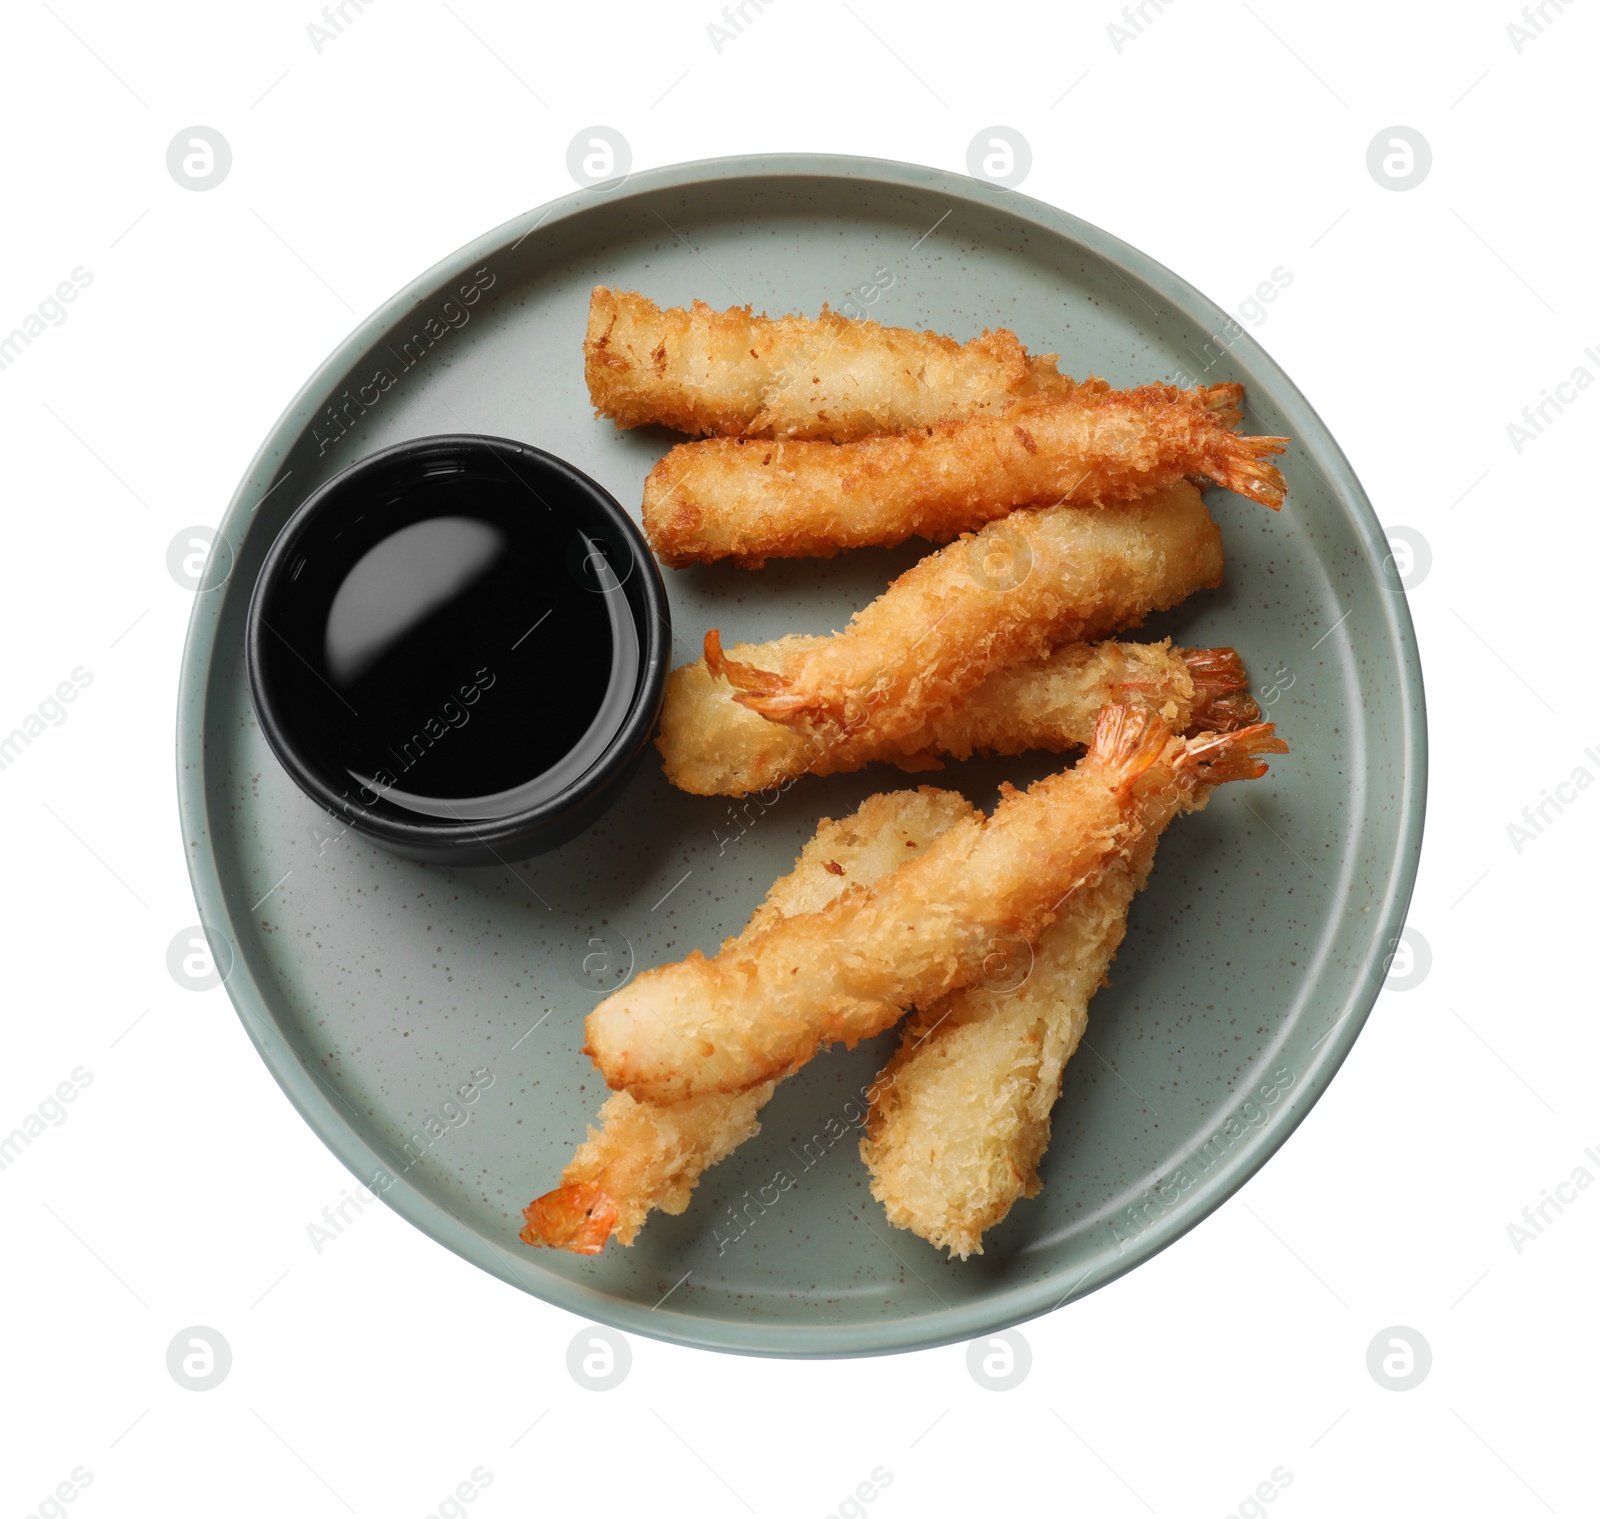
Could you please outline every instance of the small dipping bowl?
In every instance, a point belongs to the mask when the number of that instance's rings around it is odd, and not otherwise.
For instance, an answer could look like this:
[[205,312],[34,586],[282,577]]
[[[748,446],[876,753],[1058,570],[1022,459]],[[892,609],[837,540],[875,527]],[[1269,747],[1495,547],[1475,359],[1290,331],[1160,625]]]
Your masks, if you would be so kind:
[[343,823],[407,858],[447,865],[492,865],[526,858],[565,843],[591,825],[620,794],[649,744],[662,705],[671,649],[670,617],[660,572],[641,534],[608,491],[567,462],[527,444],[482,435],[420,438],[374,453],[321,485],[284,525],[261,566],[248,611],[246,658],[252,705],[270,748],[300,789]]

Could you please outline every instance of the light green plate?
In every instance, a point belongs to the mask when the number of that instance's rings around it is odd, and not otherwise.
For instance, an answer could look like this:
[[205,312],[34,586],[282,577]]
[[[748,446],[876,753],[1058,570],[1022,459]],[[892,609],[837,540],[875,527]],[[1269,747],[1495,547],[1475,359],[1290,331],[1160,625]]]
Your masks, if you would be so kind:
[[[226,984],[248,1032],[293,1103],[341,1160],[416,1226],[488,1272],[575,1313],[648,1335],[731,1351],[814,1356],[886,1352],[970,1338],[1063,1305],[1143,1261],[1207,1215],[1266,1160],[1319,1096],[1363,1026],[1412,889],[1422,828],[1426,752],[1422,686],[1411,622],[1380,526],[1341,451],[1291,381],[1210,300],[1116,238],[1024,196],[939,170],[861,159],[785,155],[680,165],[567,197],[487,234],[404,289],[356,330],[314,375],[271,431],[229,506],[184,652],[178,733],[180,798],[187,854],[203,921],[233,965]],[[323,478],[375,448],[425,433],[473,431],[519,438],[566,456],[635,510],[645,474],[671,440],[665,433],[619,434],[590,412],[579,349],[594,283],[638,289],[659,301],[815,313],[823,304],[964,337],[1009,325],[1034,352],[1060,350],[1065,371],[1128,384],[1183,375],[1247,384],[1246,431],[1293,436],[1281,515],[1218,491],[1207,498],[1225,533],[1229,582],[1150,627],[1190,645],[1235,644],[1293,749],[1262,783],[1224,787],[1207,811],[1172,828],[1066,1083],[1038,1199],[1019,1203],[979,1257],[956,1264],[885,1221],[857,1154],[853,1099],[885,1058],[891,1040],[825,1055],[778,1089],[757,1138],[707,1175],[685,1216],[652,1218],[635,1247],[588,1260],[520,1245],[521,1208],[553,1185],[605,1091],[579,1044],[606,965],[650,967],[734,933],[817,824],[906,779],[890,770],[797,783],[771,808],[677,794],[650,761],[602,824],[560,851],[504,870],[448,870],[408,863],[335,828],[297,791],[270,755],[249,709],[243,651],[246,602],[266,547],[293,509]],[[728,642],[837,628],[918,556],[917,548],[667,575],[681,663],[715,624]],[[935,778],[990,806],[1001,779],[1025,784],[1052,766],[1034,758],[967,763]],[[766,1187],[785,1168],[798,1185]]]

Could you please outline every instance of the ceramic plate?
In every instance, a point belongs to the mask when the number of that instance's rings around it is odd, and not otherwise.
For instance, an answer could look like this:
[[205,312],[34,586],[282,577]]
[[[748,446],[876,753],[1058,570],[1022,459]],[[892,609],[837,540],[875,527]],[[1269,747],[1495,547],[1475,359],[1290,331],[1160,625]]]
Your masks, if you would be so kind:
[[[579,192],[490,232],[404,289],[341,344],[275,424],[228,508],[187,639],[180,696],[178,785],[197,902],[246,1030],[297,1109],[352,1172],[419,1228],[466,1259],[544,1300],[622,1329],[717,1349],[807,1357],[884,1352],[968,1339],[1064,1305],[1145,1260],[1211,1212],[1279,1146],[1333,1077],[1372,1005],[1413,884],[1422,825],[1426,735],[1420,670],[1404,595],[1377,520],[1339,448],[1296,387],[1220,309],[1173,274],[1106,233],[1018,193],[938,170],[859,159],[784,155],[680,165]],[[638,289],[659,301],[814,313],[823,305],[962,337],[1007,325],[1035,352],[1059,350],[1064,370],[1125,385],[1165,378],[1243,381],[1247,432],[1292,435],[1281,515],[1217,490],[1207,496],[1228,551],[1227,585],[1149,624],[1149,635],[1238,647],[1292,750],[1262,782],[1222,788],[1206,811],[1172,827],[1064,1088],[1038,1198],[1018,1204],[979,1257],[956,1263],[885,1221],[856,1150],[855,1099],[886,1057],[894,1036],[819,1058],[778,1089],[757,1138],[707,1174],[684,1216],[653,1216],[634,1247],[590,1259],[527,1249],[517,1239],[523,1205],[552,1186],[606,1091],[580,1047],[582,1018],[619,975],[714,946],[738,929],[817,824],[906,781],[889,769],[796,783],[771,807],[677,794],[650,761],[599,825],[558,852],[502,869],[450,870],[408,863],[338,829],[296,790],[265,747],[245,689],[244,615],[257,567],[282,522],[321,480],[376,448],[423,434],[470,431],[520,438],[572,460],[636,513],[645,474],[673,439],[652,429],[623,435],[591,414],[579,351],[594,283]],[[680,664],[715,625],[729,642],[838,628],[924,550],[910,546],[813,561],[667,572]],[[1051,760],[970,761],[935,778],[991,807],[1000,780],[1026,785]]]

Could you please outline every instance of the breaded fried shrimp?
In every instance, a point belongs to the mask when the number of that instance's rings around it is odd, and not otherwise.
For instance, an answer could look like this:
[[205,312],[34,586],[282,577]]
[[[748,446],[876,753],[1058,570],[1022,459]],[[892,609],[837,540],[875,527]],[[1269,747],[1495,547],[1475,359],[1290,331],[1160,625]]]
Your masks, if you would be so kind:
[[[562,1248],[578,1254],[598,1254],[611,1236],[629,1246],[651,1210],[682,1214],[702,1173],[759,1130],[758,1115],[775,1086],[768,1081],[748,1091],[704,1096],[662,1107],[640,1102],[624,1092],[613,1093],[600,1108],[599,1120],[562,1174],[562,1185],[529,1203],[521,1238],[529,1245]],[[955,792],[924,789],[875,795],[844,820],[823,819],[790,873],[776,882],[742,934],[724,945],[725,952],[786,915],[817,912],[851,886],[870,887],[956,822],[974,816],[973,806]]]
[[749,442],[720,438],[678,445],[654,467],[644,485],[643,522],[653,550],[670,567],[729,558],[754,566],[771,557],[828,556],[849,547],[897,544],[915,535],[941,543],[1028,504],[1104,505],[1125,502],[1189,477],[1202,477],[1276,509],[1283,501],[1284,481],[1270,459],[1283,451],[1287,439],[1243,436],[1235,431],[1243,387],[1226,383],[1186,390],[1161,383],[1118,392],[1095,380],[1063,396],[1028,402],[916,432],[875,436],[842,445],[819,442]]
[[1173,606],[1196,590],[1221,584],[1223,563],[1220,534],[1194,485],[1183,482],[1112,511],[1067,506],[1017,512],[923,559],[852,619],[846,630],[796,651],[779,673],[724,658],[708,643],[708,666],[728,679],[739,702],[766,717],[833,739],[847,733],[897,750],[946,717],[966,694],[1004,668],[1042,659],[1057,647],[1137,625],[1147,613]]
[[[1160,715],[1177,732],[1228,728],[1254,720],[1244,665],[1232,649],[1178,650],[1166,642],[1148,645],[1128,643],[1069,644],[1036,661],[998,670],[922,729],[888,747],[869,728],[829,738],[765,719],[735,700],[732,688],[702,658],[679,668],[670,675],[657,742],[669,781],[694,794],[740,796],[784,786],[803,774],[824,775],[852,771],[879,759],[917,772],[941,767],[940,755],[962,760],[974,753],[1018,754],[1031,749],[1064,752],[1086,745],[1101,706],[1119,703],[1146,707]],[[822,640],[793,634],[766,645],[733,647],[725,657],[736,664],[783,673],[794,657]]]
[[1064,1070],[1086,1027],[1089,1004],[1122,940],[1132,899],[1145,884],[1161,833],[1175,815],[1202,807],[1217,783],[1257,777],[1266,769],[1259,755],[1287,752],[1271,726],[1261,723],[1228,735],[1173,741],[1134,786],[1136,826],[1104,869],[1073,892],[1035,944],[1031,968],[1019,987],[1002,992],[969,988],[920,1007],[904,1031],[900,1047],[879,1079],[861,1151],[889,1220],[962,1258],[982,1250],[982,1234],[1003,1219],[1018,1197],[1033,1197]]
[[1072,384],[1057,373],[1054,355],[1030,357],[1010,330],[989,331],[964,345],[939,334],[851,320],[824,307],[821,318],[755,316],[749,306],[719,312],[697,300],[690,309],[660,307],[640,294],[597,287],[592,292],[584,349],[586,381],[594,408],[624,429],[655,423],[693,434],[847,441],[880,432],[922,427],[1005,407],[1021,397],[1062,392]]
[[1131,707],[1108,707],[1102,712],[1089,748],[1077,767],[1040,781],[1023,793],[1006,786],[992,816],[959,822],[874,888],[852,887],[819,912],[783,918],[711,960],[695,952],[684,962],[648,971],[602,1001],[588,1017],[586,1048],[612,1088],[656,1104],[754,1087],[796,1069],[828,1043],[855,1043],[892,1025],[907,1006],[925,1004],[980,977],[996,934],[1032,941],[1053,919],[1063,898],[1123,846],[1128,833],[1134,783],[1167,746],[1171,733],[1157,716]]

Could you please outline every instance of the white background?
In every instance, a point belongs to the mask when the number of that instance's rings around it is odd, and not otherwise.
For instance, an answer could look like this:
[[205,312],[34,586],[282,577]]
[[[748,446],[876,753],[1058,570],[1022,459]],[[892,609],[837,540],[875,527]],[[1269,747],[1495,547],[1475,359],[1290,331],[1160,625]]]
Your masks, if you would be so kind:
[[[1592,698],[1593,390],[1518,453],[1506,428],[1600,344],[1593,280],[1594,8],[1570,5],[1517,51],[1512,4],[1290,6],[1285,0],[1176,0],[1117,50],[1112,5],[929,8],[901,0],[775,0],[717,52],[711,1],[530,9],[495,0],[377,0],[317,53],[311,5],[20,3],[7,9],[0,332],[82,266],[94,280],[0,378],[6,513],[0,730],[17,724],[78,666],[94,681],[0,779],[6,861],[6,1051],[0,1063],[0,1132],[19,1122],[78,1066],[93,1080],[0,1179],[4,1241],[0,1514],[29,1515],[77,1467],[93,1479],[52,1514],[428,1515],[480,1466],[493,1478],[463,1511],[827,1516],[878,1467],[893,1475],[865,1512],[892,1517],[1045,1508],[1104,1515],[1593,1513],[1596,1188],[1516,1249],[1506,1227],[1600,1149],[1591,879],[1600,797],[1588,790],[1519,852],[1506,828],[1600,746]],[[792,1363],[713,1356],[634,1338],[628,1379],[604,1394],[578,1387],[565,1363],[579,1321],[491,1280],[378,1207],[317,1255],[306,1230],[351,1179],[287,1105],[219,991],[188,993],[166,971],[168,940],[195,919],[175,814],[172,739],[179,654],[191,602],[164,562],[179,529],[216,522],[253,449],[291,394],[356,321],[418,272],[485,229],[569,189],[567,144],[596,122],[623,132],[639,167],[758,149],[843,151],[963,169],[974,133],[1004,123],[1033,146],[1025,191],[1116,232],[1234,310],[1279,265],[1294,276],[1255,334],[1301,385],[1347,450],[1385,523],[1421,533],[1433,565],[1411,594],[1428,681],[1433,757],[1426,850],[1410,921],[1433,948],[1430,974],[1385,995],[1331,1091],[1260,1176],[1188,1237],[1120,1282],[1025,1329],[1033,1369],[1013,1392],[979,1387],[960,1347],[862,1362]],[[185,1390],[166,1371],[166,1345],[187,1325],[212,1326],[232,1344],[233,1370],[213,1392]],[[215,190],[187,192],[167,173],[167,143],[195,123],[227,137],[234,167]],[[1368,1342],[1394,1324],[1429,1342],[1433,1369],[1414,1391],[1386,1389],[1367,1371]],[[1367,144],[1395,123],[1427,137],[1433,170],[1401,194],[1368,174]],[[1277,1467],[1293,1474],[1267,1507],[1240,1505]]]

